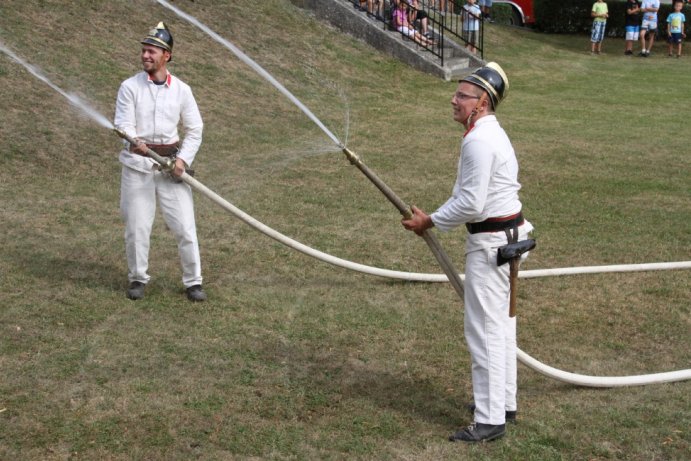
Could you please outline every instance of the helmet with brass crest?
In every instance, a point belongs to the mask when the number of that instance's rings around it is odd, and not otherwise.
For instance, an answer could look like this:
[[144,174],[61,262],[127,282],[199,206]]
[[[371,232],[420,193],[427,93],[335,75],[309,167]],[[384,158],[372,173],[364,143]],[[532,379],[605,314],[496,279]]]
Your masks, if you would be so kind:
[[491,62],[478,69],[469,75],[460,80],[460,82],[467,82],[475,85],[487,92],[491,105],[493,111],[498,105],[507,95],[509,88],[509,81],[503,69],[495,62]]
[[142,44],[146,44],[158,47],[172,53],[173,45],[173,38],[167,26],[164,22],[159,22],[157,26],[149,31],[148,35],[141,41]]

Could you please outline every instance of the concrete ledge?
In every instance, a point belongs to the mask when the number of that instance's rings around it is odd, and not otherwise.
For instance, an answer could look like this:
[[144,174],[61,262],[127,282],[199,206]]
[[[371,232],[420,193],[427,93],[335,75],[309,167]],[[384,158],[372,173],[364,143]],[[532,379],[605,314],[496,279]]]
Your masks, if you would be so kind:
[[448,81],[467,75],[475,68],[481,66],[484,62],[468,54],[463,47],[445,37],[445,65],[441,66],[440,59],[417,45],[413,41],[403,38],[400,33],[386,29],[384,24],[369,17],[364,13],[355,9],[349,0],[290,0],[296,6],[313,11],[316,17],[329,22],[343,31],[398,59],[423,72],[438,76]]

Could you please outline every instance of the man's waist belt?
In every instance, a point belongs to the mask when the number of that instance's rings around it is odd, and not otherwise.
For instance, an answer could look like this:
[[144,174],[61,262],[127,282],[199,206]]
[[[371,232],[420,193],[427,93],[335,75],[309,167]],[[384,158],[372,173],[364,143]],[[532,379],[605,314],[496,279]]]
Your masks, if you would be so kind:
[[494,232],[502,231],[507,228],[511,228],[519,226],[524,223],[524,218],[521,211],[516,214],[504,217],[489,218],[483,222],[475,223],[466,223],[466,228],[470,234]]
[[[176,155],[179,149],[180,143],[179,142],[171,144],[146,144],[148,148],[152,150],[159,155],[163,157],[171,157]],[[132,146],[130,146],[130,152],[137,153],[132,150]]]

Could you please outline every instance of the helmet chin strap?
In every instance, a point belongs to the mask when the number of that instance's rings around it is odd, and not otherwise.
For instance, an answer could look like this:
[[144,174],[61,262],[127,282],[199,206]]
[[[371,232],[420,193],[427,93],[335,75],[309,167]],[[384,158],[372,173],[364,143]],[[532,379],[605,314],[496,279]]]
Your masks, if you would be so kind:
[[477,103],[475,107],[471,113],[466,120],[464,125],[469,132],[470,130],[474,124],[475,120],[472,119],[477,115],[477,114],[482,104],[486,99],[487,97],[487,93],[483,91],[483,92]]

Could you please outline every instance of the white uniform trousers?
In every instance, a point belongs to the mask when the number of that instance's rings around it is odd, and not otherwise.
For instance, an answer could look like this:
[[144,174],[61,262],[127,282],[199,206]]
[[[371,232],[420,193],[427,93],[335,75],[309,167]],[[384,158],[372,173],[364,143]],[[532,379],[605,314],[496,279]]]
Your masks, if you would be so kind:
[[[464,331],[472,362],[472,381],[475,410],[475,422],[496,425],[505,423],[505,411],[515,411],[517,407],[517,357],[516,318],[509,317],[510,271],[509,263],[497,267],[497,248],[486,248],[469,252],[466,257],[464,302]],[[526,252],[522,259],[528,257]],[[526,238],[524,233],[520,239]]]
[[121,180],[121,198],[120,207],[125,226],[125,239],[129,281],[149,282],[150,278],[147,272],[150,238],[156,211],[156,196],[159,202],[163,216],[168,227],[173,233],[177,242],[182,268],[182,284],[187,287],[202,283],[200,256],[196,231],[193,200],[191,188],[184,182],[176,183],[166,174],[156,171],[152,173],[145,173],[123,166]]

